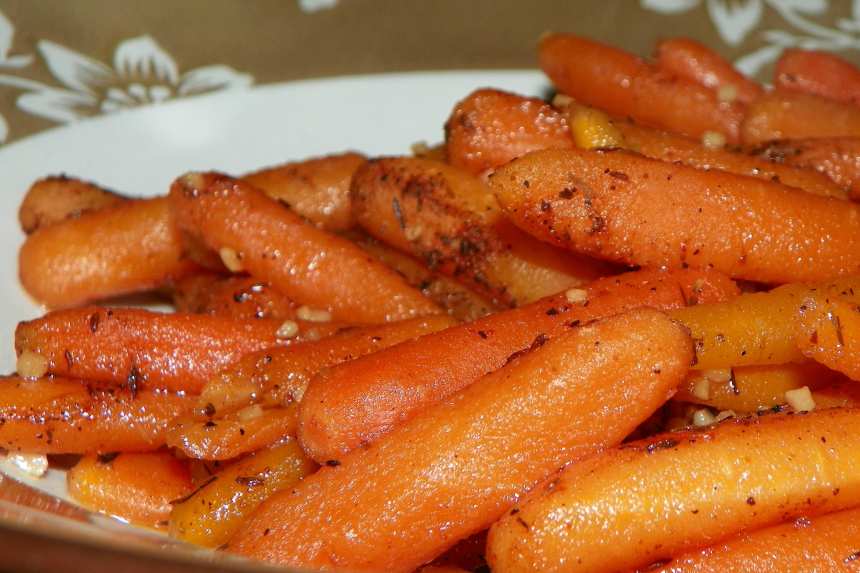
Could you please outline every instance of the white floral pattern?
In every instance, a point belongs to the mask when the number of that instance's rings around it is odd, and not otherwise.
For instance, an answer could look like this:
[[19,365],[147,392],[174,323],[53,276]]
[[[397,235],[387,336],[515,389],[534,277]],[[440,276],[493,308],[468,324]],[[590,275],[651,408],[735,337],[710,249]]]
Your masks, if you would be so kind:
[[298,0],[298,6],[303,12],[310,13],[332,8],[338,4],[338,0]]
[[735,61],[735,65],[743,72],[749,75],[755,75],[765,66],[775,61],[785,48],[794,47],[809,49],[833,50],[860,49],[860,0],[853,0],[851,18],[840,18],[832,28],[816,21],[815,17],[825,14],[829,7],[827,0],[641,0],[641,7],[664,14],[674,14],[689,11],[704,4],[709,16],[721,38],[730,46],[738,46],[759,27],[766,8],[772,10],[782,18],[787,26],[783,29],[766,29],[760,31],[760,38],[765,45],[745,54]]
[[[12,24],[4,14],[0,10],[0,69],[18,69],[28,66],[32,61],[32,56],[28,55],[11,55],[10,53],[14,36],[14,28]],[[9,131],[8,123],[4,117],[0,114],[0,145],[7,139]]]

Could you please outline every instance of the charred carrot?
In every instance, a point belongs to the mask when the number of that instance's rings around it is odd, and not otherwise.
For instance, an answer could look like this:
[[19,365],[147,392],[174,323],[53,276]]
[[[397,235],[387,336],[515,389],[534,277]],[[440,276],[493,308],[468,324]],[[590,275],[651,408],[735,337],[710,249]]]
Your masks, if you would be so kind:
[[832,53],[820,51],[810,51],[798,49],[785,49],[777,62],[774,74],[774,86],[778,90],[806,93],[845,103],[860,104],[860,70],[850,62]]
[[225,176],[211,173],[185,175],[174,182],[169,197],[171,208],[180,228],[201,238],[210,248],[234,259],[233,263],[292,299],[315,308],[330,311],[336,319],[357,323],[375,323],[437,313],[439,308],[409,285],[397,274],[371,258],[349,241],[319,230],[253,187]]
[[79,504],[99,512],[124,519],[132,523],[152,527],[165,527],[172,508],[171,502],[190,494],[194,487],[188,465],[167,452],[127,453],[83,457],[67,474],[68,494]]
[[227,277],[211,273],[200,273],[188,277],[177,282],[174,286],[172,294],[174,305],[178,312],[208,314],[242,320],[268,318],[278,320],[295,319],[299,305],[274,289],[269,285],[252,277],[234,276]]
[[745,104],[750,103],[762,94],[763,90],[759,84],[749,79],[738,71],[726,60],[716,52],[701,43],[689,38],[678,37],[661,41],[657,43],[655,62],[656,67],[670,74],[685,78],[716,92],[720,101],[732,102],[736,100]]
[[708,132],[719,132],[731,143],[738,143],[743,110],[739,103],[721,102],[715,92],[685,78],[659,71],[635,56],[612,47],[579,37],[553,33],[542,40],[539,47],[540,65],[560,91],[585,104],[601,108],[615,115],[628,116],[640,123],[699,138]]
[[497,171],[490,182],[503,208],[517,225],[538,237],[583,253],[616,262],[668,268],[710,267],[734,277],[769,283],[819,281],[860,272],[860,236],[854,231],[860,216],[860,207],[849,202],[814,195],[771,182],[715,171],[702,171],[690,167],[662,162],[620,151],[608,152],[573,149],[539,151],[518,159]]
[[133,395],[130,391],[58,378],[30,381],[13,376],[0,379],[0,447],[13,451],[53,454],[73,453],[78,454],[155,450],[164,445],[167,432],[172,420],[191,411],[194,405],[190,398],[164,393],[140,391]]
[[692,356],[690,341],[682,329],[656,310],[642,309],[579,328],[548,343],[423,413],[367,449],[359,449],[304,480],[291,491],[282,492],[266,501],[229,543],[229,551],[287,566],[360,571],[410,571],[428,562],[459,541],[485,528],[502,514],[517,497],[565,463],[620,441],[665,400],[682,378]]
[[445,125],[447,159],[451,164],[475,174],[479,174],[502,165],[515,158],[533,150],[557,147],[566,148],[572,146],[564,116],[541,99],[529,98],[494,89],[481,89],[472,93],[457,104]]
[[18,215],[20,226],[27,235],[39,229],[70,219],[77,218],[86,213],[113,206],[126,201],[125,197],[88,182],[62,175],[39,179],[30,187],[20,205]]
[[372,441],[421,410],[457,392],[482,376],[499,368],[530,346],[568,331],[573,326],[640,306],[663,308],[683,307],[687,302],[720,300],[737,293],[735,285],[718,274],[687,271],[668,273],[656,271],[638,271],[596,281],[583,289],[575,289],[534,303],[416,339],[335,367],[312,380],[300,405],[300,441],[307,452],[319,462],[335,459],[359,445]]
[[235,320],[212,316],[188,314],[167,314],[128,308],[86,307],[53,312],[35,320],[19,323],[15,335],[16,353],[33,352],[48,360],[48,373],[122,385],[133,391],[143,388],[198,392],[208,378],[246,353],[321,337],[335,332],[339,327],[333,323],[308,323],[303,321]]
[[809,94],[781,92],[772,92],[761,97],[749,106],[741,128],[741,141],[747,145],[758,145],[772,140],[841,137],[860,137],[860,108],[850,104],[837,102]]
[[860,466],[855,462],[860,448],[860,435],[855,430],[860,411],[851,409],[833,409],[801,415],[773,415],[726,421],[717,426],[696,432],[672,432],[612,449],[572,465],[523,504],[511,511],[491,529],[488,545],[488,559],[492,569],[504,573],[523,571],[603,571],[630,570],[672,557],[680,553],[727,539],[739,532],[772,525],[794,517],[831,512],[860,504]]

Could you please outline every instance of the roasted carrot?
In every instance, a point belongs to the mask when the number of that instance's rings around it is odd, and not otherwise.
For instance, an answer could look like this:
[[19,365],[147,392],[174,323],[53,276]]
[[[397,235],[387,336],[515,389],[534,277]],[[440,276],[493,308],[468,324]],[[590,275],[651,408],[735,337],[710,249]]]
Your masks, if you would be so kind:
[[729,143],[738,143],[743,110],[741,104],[720,101],[715,92],[685,78],[663,72],[632,55],[612,47],[580,37],[561,34],[551,34],[542,39],[539,48],[540,65],[560,91],[583,103],[604,109],[615,115],[628,116],[640,123],[699,138],[708,132],[721,133]]
[[799,348],[804,355],[846,375],[855,381],[860,380],[860,311],[856,302],[823,292],[814,292],[803,300],[798,319],[796,331],[796,340]]
[[28,235],[39,229],[70,219],[77,218],[85,213],[116,205],[125,201],[125,197],[88,182],[61,175],[39,179],[30,187],[20,205],[18,215],[21,228]]
[[426,410],[367,449],[359,449],[305,479],[291,491],[282,492],[266,501],[230,542],[229,551],[283,565],[328,570],[373,571],[410,571],[428,562],[459,541],[487,527],[507,510],[517,497],[565,464],[620,441],[664,401],[683,377],[692,356],[690,340],[683,329],[655,310],[642,309],[582,327],[559,337],[484,378],[444,402]]
[[200,407],[211,417],[223,415],[254,403],[259,403],[266,406],[287,405],[301,399],[311,377],[324,369],[429,333],[440,331],[455,324],[453,319],[444,315],[411,319],[376,326],[351,328],[317,341],[311,341],[285,348],[275,348],[247,354],[221,372],[211,378],[204,387],[199,398]]
[[843,138],[821,138],[774,141],[750,149],[750,153],[760,155],[772,162],[817,170],[848,191],[851,198],[855,200],[860,199],[860,138],[845,137]]
[[183,258],[183,248],[178,234],[169,222],[167,202],[164,198],[138,201],[131,201],[83,214],[79,218],[71,219],[40,229],[29,236],[19,251],[19,275],[23,288],[39,302],[51,308],[72,306],[117,295],[148,290],[186,274],[195,266]]
[[741,128],[741,141],[747,145],[756,145],[773,140],[842,137],[846,136],[855,137],[860,136],[860,109],[854,105],[837,102],[809,94],[781,92],[771,92],[761,97],[749,106]]
[[719,100],[730,102],[736,100],[747,105],[762,94],[763,88],[757,83],[749,79],[738,71],[726,60],[716,52],[701,43],[689,38],[678,37],[659,41],[656,48],[655,64],[657,68],[669,74],[684,78],[717,92]]
[[188,542],[208,547],[217,547],[227,542],[248,516],[262,503],[277,492],[292,486],[305,476],[313,472],[317,466],[303,454],[296,442],[293,440],[273,448],[261,450],[226,467],[211,477],[194,493],[175,504],[170,515],[170,535]]
[[123,519],[135,524],[153,527],[165,527],[172,508],[171,502],[187,495],[193,491],[193,483],[188,465],[167,452],[125,453],[96,456],[90,455],[83,457],[67,474],[68,494],[78,503],[93,510]]
[[315,308],[330,311],[336,319],[357,323],[375,323],[437,313],[439,308],[416,290],[407,285],[402,278],[346,240],[319,230],[253,187],[221,174],[187,174],[174,182],[169,197],[171,208],[180,228],[201,238],[209,248],[232,256],[240,267],[292,299]]
[[277,291],[267,284],[252,277],[242,276],[224,276],[213,273],[198,273],[178,281],[173,287],[172,296],[177,312],[209,314],[236,319],[269,318],[277,320],[295,319],[299,305]]
[[208,378],[246,353],[330,335],[340,327],[334,323],[310,323],[302,321],[236,320],[213,316],[175,313],[167,314],[128,308],[85,307],[53,312],[34,320],[19,323],[15,335],[16,353],[33,352],[48,360],[48,373],[124,385],[133,391],[142,388],[198,392]]
[[820,51],[810,51],[798,49],[785,49],[776,64],[774,75],[774,85],[777,90],[811,94],[836,101],[853,104],[860,104],[860,70],[850,62],[832,53]]
[[534,303],[416,339],[335,367],[312,380],[300,405],[299,437],[305,450],[317,461],[335,459],[359,445],[370,442],[423,409],[457,392],[482,376],[497,369],[530,346],[568,331],[571,326],[641,306],[676,309],[688,303],[721,300],[737,292],[735,285],[720,275],[714,273],[686,271],[667,273],[656,271],[638,271],[596,281],[583,289],[575,289]]
[[457,104],[445,125],[447,159],[451,164],[477,175],[500,166],[515,158],[533,150],[557,147],[566,148],[572,146],[564,116],[541,99],[529,98],[494,89],[478,89]]
[[860,435],[855,430],[860,411],[851,409],[834,409],[806,414],[776,415],[728,420],[702,431],[667,433],[612,449],[572,465],[491,528],[488,545],[488,560],[494,572],[507,573],[521,571],[620,571],[643,566],[731,537],[738,532],[772,525],[794,517],[849,508],[860,504],[860,466],[855,462],[860,448]]
[[675,556],[664,567],[648,570],[660,573],[721,573],[729,571],[779,571],[785,573],[820,573],[824,571],[849,571],[860,556],[857,540],[860,536],[860,509],[853,509],[814,517],[802,516],[782,524],[750,532],[745,532],[724,542],[702,549]]
[[771,283],[819,281],[860,272],[860,236],[854,231],[860,216],[860,207],[852,203],[807,193],[779,184],[717,171],[703,171],[685,166],[666,163],[619,151],[612,152],[572,149],[538,151],[513,161],[496,172],[490,182],[503,208],[517,225],[540,238],[589,255],[621,263],[673,268],[694,267],[714,268],[735,278]]
[[368,233],[384,242],[425,262],[428,267],[453,277],[492,300],[508,305],[523,304],[611,273],[611,268],[592,259],[576,256],[543,243],[524,233],[506,220],[491,192],[481,180],[467,172],[436,161],[402,157],[370,161],[358,170],[353,178],[353,203],[357,223]]
[[243,181],[263,191],[270,197],[287,205],[294,211],[323,229],[331,231],[343,231],[352,226],[349,190],[351,178],[354,172],[366,159],[360,154],[352,152],[294,162],[261,170],[242,176]]
[[0,378],[0,447],[13,451],[53,454],[75,453],[80,454],[154,450],[164,445],[166,433],[173,419],[190,412],[194,405],[190,398],[164,393],[140,391],[134,395],[128,390],[58,378],[28,381],[16,376]]

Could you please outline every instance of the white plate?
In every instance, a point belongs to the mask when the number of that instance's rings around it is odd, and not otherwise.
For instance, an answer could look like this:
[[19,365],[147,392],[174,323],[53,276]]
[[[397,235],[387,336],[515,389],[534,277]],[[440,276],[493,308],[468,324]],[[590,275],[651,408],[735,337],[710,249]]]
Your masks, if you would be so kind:
[[[23,292],[17,280],[17,253],[23,237],[17,222],[17,207],[30,184],[39,177],[64,172],[131,195],[150,196],[165,194],[172,180],[185,171],[214,169],[235,174],[287,161],[347,150],[358,150],[370,156],[408,154],[410,145],[418,141],[437,142],[443,139],[443,125],[455,103],[476,88],[490,86],[536,96],[550,87],[542,73],[529,71],[463,71],[372,75],[276,84],[251,89],[208,95],[113,114],[57,128],[0,149],[0,171],[5,208],[0,213],[0,256],[5,270],[0,277],[0,372],[14,371],[13,335],[16,322],[40,315],[44,311]],[[47,479],[25,481],[54,495],[65,497],[64,478],[59,472],[51,472]]]

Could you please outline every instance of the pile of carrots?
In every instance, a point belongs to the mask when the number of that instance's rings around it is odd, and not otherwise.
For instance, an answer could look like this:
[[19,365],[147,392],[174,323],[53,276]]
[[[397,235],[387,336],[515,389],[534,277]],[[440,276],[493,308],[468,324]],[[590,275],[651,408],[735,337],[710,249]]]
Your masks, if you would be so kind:
[[[791,50],[782,54],[771,90],[754,83],[709,49],[686,38],[662,41],[650,62],[584,38],[558,34],[540,40],[539,62],[559,92],[551,102],[486,88],[457,103],[446,125],[444,145],[416,148],[413,156],[367,159],[357,152],[312,159],[235,177],[219,173],[188,173],[177,178],[165,197],[136,200],[72,178],[51,177],[35,182],[20,207],[20,223],[27,237],[18,258],[22,286],[51,312],[16,328],[17,373],[0,380],[0,446],[23,459],[69,453],[81,456],[68,473],[69,493],[82,504],[192,543],[282,565],[322,570],[432,572],[480,571],[809,571],[849,569],[860,562],[860,233],[860,70],[831,54]],[[175,313],[162,313],[108,304],[114,297],[143,292],[173,302]]]

